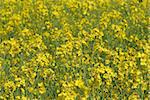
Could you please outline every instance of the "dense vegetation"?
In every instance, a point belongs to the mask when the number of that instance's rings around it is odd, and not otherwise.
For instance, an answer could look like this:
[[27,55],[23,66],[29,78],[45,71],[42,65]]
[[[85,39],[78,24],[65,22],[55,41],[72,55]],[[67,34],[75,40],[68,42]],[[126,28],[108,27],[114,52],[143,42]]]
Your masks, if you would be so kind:
[[0,100],[68,100],[148,100],[148,91],[149,87],[148,84],[149,80],[148,71],[150,68],[150,45],[149,22],[150,20],[148,6],[148,0],[143,0],[143,2],[139,2],[138,0],[0,0]]

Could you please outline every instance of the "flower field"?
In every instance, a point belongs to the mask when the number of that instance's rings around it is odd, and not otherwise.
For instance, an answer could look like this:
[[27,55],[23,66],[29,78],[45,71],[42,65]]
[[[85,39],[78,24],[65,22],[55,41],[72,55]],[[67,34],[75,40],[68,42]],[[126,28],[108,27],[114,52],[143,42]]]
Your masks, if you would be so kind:
[[0,0],[0,100],[147,100],[149,99],[150,65],[150,38],[149,25],[150,19],[149,0]]

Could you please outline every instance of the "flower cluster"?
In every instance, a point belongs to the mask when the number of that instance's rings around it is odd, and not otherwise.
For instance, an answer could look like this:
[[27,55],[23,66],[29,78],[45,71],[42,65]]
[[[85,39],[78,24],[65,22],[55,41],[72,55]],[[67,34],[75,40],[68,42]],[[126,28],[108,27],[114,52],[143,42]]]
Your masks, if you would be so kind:
[[143,0],[143,3],[138,0],[0,0],[0,99],[3,100],[55,100],[111,100],[148,100],[149,79],[150,59],[150,44],[149,23],[150,19],[148,11],[148,0]]

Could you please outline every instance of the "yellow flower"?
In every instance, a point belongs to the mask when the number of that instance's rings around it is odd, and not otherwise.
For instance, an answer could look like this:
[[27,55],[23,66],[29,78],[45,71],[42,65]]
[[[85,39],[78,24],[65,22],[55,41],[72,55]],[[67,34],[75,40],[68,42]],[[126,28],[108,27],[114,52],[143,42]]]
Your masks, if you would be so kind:
[[24,88],[21,88],[21,91],[24,95],[25,91]]
[[84,84],[83,80],[80,79],[75,81],[75,86],[79,86],[77,87],[82,88],[84,87]]
[[135,92],[134,92],[129,96],[129,100],[139,100],[140,99],[139,95]]
[[16,99],[19,100],[22,98],[20,96],[16,96]]
[[32,31],[31,33],[29,29],[25,28],[21,31],[20,35],[21,34],[23,36],[29,36],[33,35]]
[[17,77],[15,79],[16,82],[16,86],[19,87],[22,85],[23,86],[25,86],[25,80]]
[[45,22],[47,29],[53,28],[52,27],[52,23],[48,21]]
[[33,87],[29,87],[28,89],[30,93],[33,93],[34,90]]
[[16,87],[14,82],[12,81],[8,81],[8,82],[4,84],[4,89],[5,87],[6,91],[12,91],[12,92],[16,90]]
[[[2,68],[2,61],[0,61],[0,71]],[[0,58],[0,60],[1,60],[1,59]]]
[[105,63],[108,64],[110,63],[110,60],[105,60]]
[[147,60],[142,58],[141,59],[141,65],[147,65],[147,62],[146,64]]
[[44,94],[46,91],[46,89],[43,83],[38,83],[39,89],[38,89],[40,94]]
[[6,32],[10,32],[13,31],[14,27],[13,29],[13,26],[9,26],[6,28]]
[[59,15],[60,15],[58,11],[53,11],[52,14],[57,17],[59,17]]
[[25,96],[22,96],[21,99],[23,100],[27,100],[29,99]]
[[14,14],[11,18],[11,19],[14,23],[17,27],[21,22],[21,16],[18,14]]

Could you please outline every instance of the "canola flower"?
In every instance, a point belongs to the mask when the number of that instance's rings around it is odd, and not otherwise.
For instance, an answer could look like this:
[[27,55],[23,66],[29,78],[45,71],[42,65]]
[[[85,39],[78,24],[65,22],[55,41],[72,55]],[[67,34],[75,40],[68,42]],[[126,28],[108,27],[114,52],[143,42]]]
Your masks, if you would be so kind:
[[149,23],[150,19],[149,12],[149,8],[150,2],[147,0],[0,0],[0,100],[148,100],[149,96],[149,86],[150,52],[150,42]]

